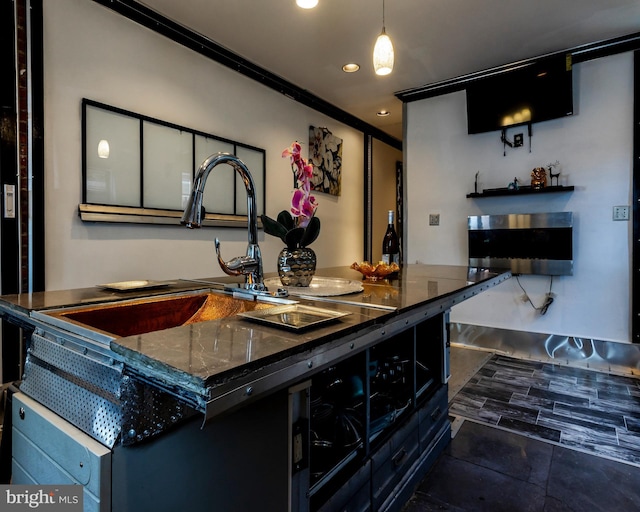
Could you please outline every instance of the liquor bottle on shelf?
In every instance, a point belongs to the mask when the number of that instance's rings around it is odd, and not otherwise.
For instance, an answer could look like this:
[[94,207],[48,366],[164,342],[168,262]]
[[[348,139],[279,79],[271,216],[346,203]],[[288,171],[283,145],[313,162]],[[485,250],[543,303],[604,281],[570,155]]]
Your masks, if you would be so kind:
[[394,214],[393,210],[388,210],[388,226],[383,239],[382,248],[382,262],[389,264],[394,263],[399,264],[399,241],[394,224]]

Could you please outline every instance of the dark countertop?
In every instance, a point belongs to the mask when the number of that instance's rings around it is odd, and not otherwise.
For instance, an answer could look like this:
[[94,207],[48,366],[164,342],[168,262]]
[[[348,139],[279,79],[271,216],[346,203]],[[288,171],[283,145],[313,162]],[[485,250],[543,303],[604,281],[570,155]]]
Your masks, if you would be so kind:
[[150,296],[162,295],[168,293],[195,290],[203,288],[202,283],[196,283],[184,280],[173,280],[169,281],[158,281],[164,286],[149,289],[124,292],[109,290],[99,286],[84,288],[6,295],[0,296],[0,306],[3,312],[13,312],[27,315],[34,311],[42,311],[57,308],[101,303]]
[[[231,381],[246,382],[248,376],[269,367],[271,373],[282,367],[284,358],[299,363],[323,347],[334,347],[372,331],[415,309],[432,308],[430,316],[447,310],[454,305],[510,277],[510,272],[481,270],[458,266],[424,265],[406,265],[394,278],[375,282],[364,281],[360,273],[345,267],[322,268],[315,275],[362,281],[364,291],[357,293],[327,298],[289,297],[302,303],[352,313],[332,323],[302,332],[293,332],[256,323],[236,316],[111,340],[110,348],[135,371],[150,378],[190,390],[206,400],[216,394],[216,388],[225,389]],[[206,278],[198,281],[174,280],[163,288],[130,292],[116,292],[93,288],[4,296],[0,297],[0,310],[5,318],[29,323],[30,314],[57,308],[206,289],[206,283],[235,283],[237,278]]]
[[[504,274],[504,270],[475,269],[461,266],[429,265],[414,264],[405,266],[399,274],[385,280],[369,282],[363,279],[360,273],[347,267],[334,267],[318,269],[315,275],[362,281],[364,288],[363,293],[332,298],[359,302],[363,304],[380,304],[403,309],[413,307],[425,301],[446,295],[495,277]],[[167,286],[152,289],[121,292],[95,287],[40,292],[0,296],[0,305],[3,310],[26,314],[36,311],[87,304],[93,304],[202,289],[208,283],[239,283],[238,279],[226,277],[218,277],[193,280],[178,279],[158,282]]]
[[[218,321],[201,323],[114,340],[111,345],[112,350],[129,358],[148,365],[153,360],[166,363],[187,376],[202,379],[208,387],[230,378],[227,372],[234,370],[248,371],[295,352],[303,351],[374,325],[382,323],[398,314],[432,301],[442,300],[468,289],[470,297],[478,284],[497,277],[497,273],[469,271],[466,267],[409,265],[394,279],[373,282],[363,281],[364,290],[360,293],[331,297],[329,302],[323,298],[313,299],[290,296],[291,299],[327,309],[346,311],[352,313],[332,324],[302,332],[292,332],[251,322],[241,318],[233,317]],[[316,276],[343,278],[362,281],[361,274],[345,266],[317,270]],[[379,309],[370,306],[384,306],[397,309]],[[463,295],[456,300],[468,298]]]

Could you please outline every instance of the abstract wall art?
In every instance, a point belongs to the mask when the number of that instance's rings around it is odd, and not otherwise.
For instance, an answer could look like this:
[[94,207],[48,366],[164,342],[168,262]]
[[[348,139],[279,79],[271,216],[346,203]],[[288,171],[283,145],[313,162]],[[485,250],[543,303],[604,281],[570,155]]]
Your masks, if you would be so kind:
[[343,140],[333,135],[327,128],[309,126],[309,161],[313,164],[314,170],[314,175],[311,181],[313,190],[339,196],[341,191],[342,144]]

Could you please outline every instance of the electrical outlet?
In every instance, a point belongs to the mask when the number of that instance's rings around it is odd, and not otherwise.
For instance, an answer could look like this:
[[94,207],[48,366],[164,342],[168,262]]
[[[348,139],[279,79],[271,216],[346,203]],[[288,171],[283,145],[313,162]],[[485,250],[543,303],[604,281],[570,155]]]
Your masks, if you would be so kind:
[[434,226],[438,226],[439,224],[440,218],[440,214],[429,214],[429,225]]
[[524,135],[521,133],[514,135],[514,141],[513,143],[514,147],[519,147],[523,146],[524,140]]
[[613,220],[629,220],[629,206],[614,206],[613,209]]

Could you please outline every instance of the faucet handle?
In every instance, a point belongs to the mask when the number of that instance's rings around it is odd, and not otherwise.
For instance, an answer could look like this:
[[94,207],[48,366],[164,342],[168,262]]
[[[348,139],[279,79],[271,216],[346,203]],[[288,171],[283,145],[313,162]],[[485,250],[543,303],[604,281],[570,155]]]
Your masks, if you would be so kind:
[[220,242],[218,238],[215,238],[215,247],[218,261],[220,266],[225,273],[229,275],[246,275],[254,273],[259,268],[259,261],[255,258],[248,256],[242,256],[233,258],[227,262],[222,259],[220,251]]

